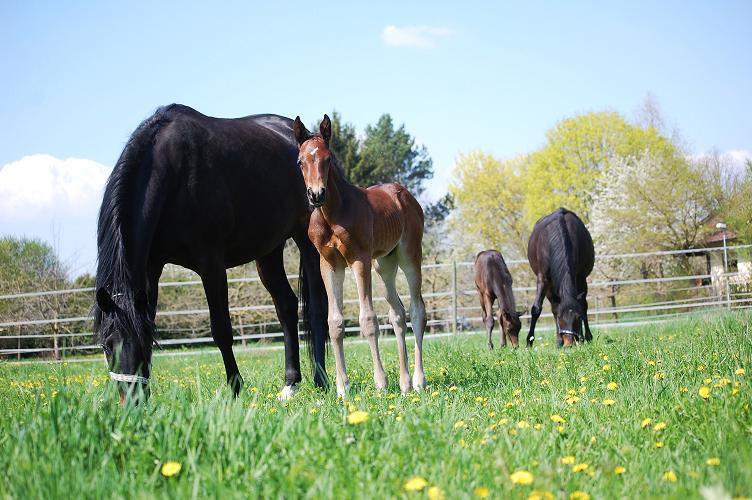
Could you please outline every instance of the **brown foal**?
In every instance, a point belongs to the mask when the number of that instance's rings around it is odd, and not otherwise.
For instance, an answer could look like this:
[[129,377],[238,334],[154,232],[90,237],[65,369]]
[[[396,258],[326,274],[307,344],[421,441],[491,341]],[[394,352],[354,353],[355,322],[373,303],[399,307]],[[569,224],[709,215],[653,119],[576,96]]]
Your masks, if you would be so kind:
[[[377,389],[387,389],[387,380],[378,349],[378,321],[373,307],[371,263],[384,282],[387,301],[390,307],[389,316],[397,341],[400,369],[400,388],[403,393],[414,387],[418,390],[426,387],[422,356],[422,342],[426,321],[425,305],[421,293],[422,240],[424,221],[423,209],[405,187],[395,183],[377,185],[366,189],[354,186],[347,181],[330,150],[331,122],[326,114],[320,125],[320,135],[311,135],[297,116],[293,126],[295,137],[299,146],[298,164],[302,171],[310,204],[315,208],[310,219],[308,234],[321,256],[321,272],[328,296],[328,324],[335,357],[337,394],[344,396],[349,388],[343,349],[344,326],[343,315],[343,285],[346,266],[350,266],[356,279],[360,308],[359,321],[361,332],[369,341],[374,367],[374,379]],[[415,339],[415,371],[411,381],[405,339],[406,323],[404,307],[396,289],[395,280],[398,267],[402,269],[408,281],[411,299],[411,321]]]

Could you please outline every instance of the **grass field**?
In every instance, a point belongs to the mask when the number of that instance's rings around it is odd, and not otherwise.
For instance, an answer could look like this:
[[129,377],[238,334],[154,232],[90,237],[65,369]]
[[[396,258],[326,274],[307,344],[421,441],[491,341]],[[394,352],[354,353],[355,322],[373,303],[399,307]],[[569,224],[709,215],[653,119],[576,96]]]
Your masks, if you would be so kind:
[[[349,345],[347,351],[352,390],[345,403],[314,389],[308,376],[300,393],[286,405],[275,400],[283,374],[282,352],[241,353],[238,360],[247,385],[241,397],[234,401],[223,387],[223,368],[217,350],[196,356],[155,358],[152,396],[147,405],[119,407],[101,362],[34,365],[0,364],[0,494],[1,498],[100,497],[184,497],[471,498],[487,494],[492,498],[575,498],[648,497],[700,497],[703,490],[709,495],[752,496],[752,420],[750,415],[752,364],[751,316],[742,313],[689,320],[650,328],[597,331],[594,344],[565,351],[554,349],[551,332],[540,334],[535,349],[486,351],[483,335],[436,339],[424,344],[429,390],[402,397],[398,391],[396,348],[393,342],[381,343],[390,384],[388,393],[375,392],[367,345]],[[168,478],[162,474],[162,466],[171,460],[182,465],[179,473]],[[368,413],[365,423],[348,423],[348,415],[357,410]]]

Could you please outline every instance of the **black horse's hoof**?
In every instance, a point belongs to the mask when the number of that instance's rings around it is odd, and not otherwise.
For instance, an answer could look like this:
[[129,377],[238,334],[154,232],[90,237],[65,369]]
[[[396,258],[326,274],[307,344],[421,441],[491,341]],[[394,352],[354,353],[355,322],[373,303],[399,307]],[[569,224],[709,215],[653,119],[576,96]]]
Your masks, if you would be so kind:
[[242,376],[239,373],[228,377],[227,382],[231,389],[234,397],[238,397],[241,391],[244,384]]

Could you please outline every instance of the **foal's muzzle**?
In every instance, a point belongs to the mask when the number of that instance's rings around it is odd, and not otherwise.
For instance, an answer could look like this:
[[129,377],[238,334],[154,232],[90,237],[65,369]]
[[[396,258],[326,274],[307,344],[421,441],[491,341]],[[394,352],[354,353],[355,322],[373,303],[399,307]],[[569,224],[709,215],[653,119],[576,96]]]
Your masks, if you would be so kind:
[[315,192],[310,188],[307,189],[307,194],[309,202],[312,206],[316,207],[320,207],[325,203],[326,188],[322,187],[319,191]]

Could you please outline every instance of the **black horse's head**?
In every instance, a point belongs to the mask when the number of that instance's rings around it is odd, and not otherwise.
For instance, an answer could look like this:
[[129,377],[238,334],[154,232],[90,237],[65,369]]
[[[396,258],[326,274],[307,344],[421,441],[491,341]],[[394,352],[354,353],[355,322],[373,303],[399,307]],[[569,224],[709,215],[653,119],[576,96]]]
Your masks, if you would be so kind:
[[559,304],[556,318],[556,324],[560,345],[567,346],[571,346],[577,341],[582,340],[582,322],[585,312],[579,298],[575,300],[567,300],[563,301]]
[[148,397],[154,326],[149,316],[146,295],[142,290],[132,295],[124,292],[112,293],[104,288],[98,288],[96,294],[96,303],[93,310],[95,333],[104,351],[111,378],[118,382],[122,402],[129,395],[139,396],[142,394]]

